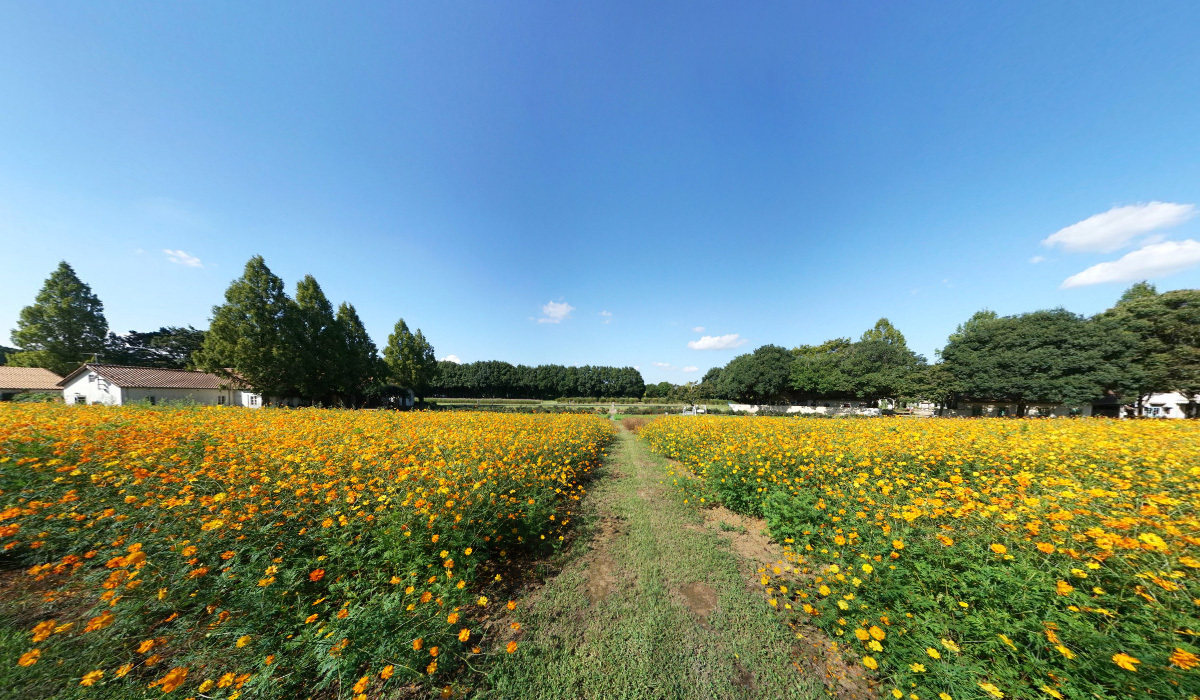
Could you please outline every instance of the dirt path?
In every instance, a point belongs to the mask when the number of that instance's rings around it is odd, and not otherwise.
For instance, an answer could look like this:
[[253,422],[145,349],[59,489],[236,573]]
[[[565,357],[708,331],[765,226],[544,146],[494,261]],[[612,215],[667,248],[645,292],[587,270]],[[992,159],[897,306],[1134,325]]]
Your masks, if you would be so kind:
[[[813,698],[826,696],[822,681],[800,669],[797,637],[764,603],[762,594],[747,581],[770,552],[762,533],[749,533],[741,523],[705,526],[705,518],[661,485],[667,474],[663,459],[648,453],[632,434],[622,429],[607,468],[592,490],[593,532],[583,551],[518,610],[522,633],[520,652],[500,660],[490,675],[488,698]],[[752,557],[739,556],[732,547]]]

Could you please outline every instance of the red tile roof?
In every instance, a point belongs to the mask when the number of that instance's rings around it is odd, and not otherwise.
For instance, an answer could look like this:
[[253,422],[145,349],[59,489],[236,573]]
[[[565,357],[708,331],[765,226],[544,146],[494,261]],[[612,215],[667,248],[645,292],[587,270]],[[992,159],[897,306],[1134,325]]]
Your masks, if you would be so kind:
[[58,389],[58,383],[62,377],[46,369],[19,367],[0,366],[0,390],[7,391],[54,391]]
[[58,386],[64,386],[81,373],[90,370],[115,385],[124,388],[162,388],[207,389],[243,388],[240,382],[211,373],[198,371],[125,366],[89,363],[82,366],[60,381]]

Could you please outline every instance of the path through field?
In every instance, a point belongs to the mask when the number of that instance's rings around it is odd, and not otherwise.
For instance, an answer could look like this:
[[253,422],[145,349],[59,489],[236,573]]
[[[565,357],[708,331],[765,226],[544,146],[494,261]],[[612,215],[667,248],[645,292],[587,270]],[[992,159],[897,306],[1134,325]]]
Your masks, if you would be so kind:
[[665,460],[648,452],[632,433],[622,429],[613,449],[607,472],[598,478],[589,497],[596,521],[587,550],[525,602],[518,617],[523,629],[520,652],[502,660],[492,672],[488,698],[680,698],[826,698],[825,688],[816,674],[800,669],[804,663],[795,634],[766,606],[761,592],[748,582],[759,565],[732,550],[754,557],[754,548],[765,550],[754,534],[733,525],[705,527],[703,516],[667,491]]

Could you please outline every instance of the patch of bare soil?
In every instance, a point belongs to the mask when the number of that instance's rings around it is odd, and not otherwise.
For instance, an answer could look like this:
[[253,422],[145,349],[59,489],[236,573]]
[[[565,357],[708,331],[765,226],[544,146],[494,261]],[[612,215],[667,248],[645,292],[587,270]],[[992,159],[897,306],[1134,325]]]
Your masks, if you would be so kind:
[[687,607],[697,618],[702,627],[709,630],[708,617],[717,607],[718,599],[716,592],[711,586],[698,582],[684,585],[679,591],[684,599]]
[[703,511],[706,526],[720,533],[728,539],[734,552],[743,558],[763,566],[772,566],[784,560],[784,554],[781,546],[772,541],[767,531],[765,523],[761,520],[737,514],[721,506],[716,506]]
[[624,533],[622,520],[615,516],[603,516],[600,521],[589,543],[590,553],[584,557],[583,562],[586,568],[585,594],[593,605],[605,601],[615,590],[617,579],[615,571],[616,566],[615,562],[607,550],[611,542]]

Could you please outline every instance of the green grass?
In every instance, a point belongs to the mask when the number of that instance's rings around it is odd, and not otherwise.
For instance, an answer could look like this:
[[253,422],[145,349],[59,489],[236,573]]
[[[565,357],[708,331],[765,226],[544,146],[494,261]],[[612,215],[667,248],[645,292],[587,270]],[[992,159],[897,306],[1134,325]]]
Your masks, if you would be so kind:
[[761,597],[747,591],[747,580],[754,570],[729,551],[725,539],[701,527],[703,517],[660,485],[666,473],[662,458],[650,455],[629,431],[622,431],[610,459],[608,475],[597,483],[590,496],[592,506],[593,552],[582,552],[516,612],[523,631],[518,652],[501,657],[489,673],[488,689],[479,691],[478,698],[812,698],[825,695],[819,679],[802,675],[792,661],[795,636],[768,608]]

